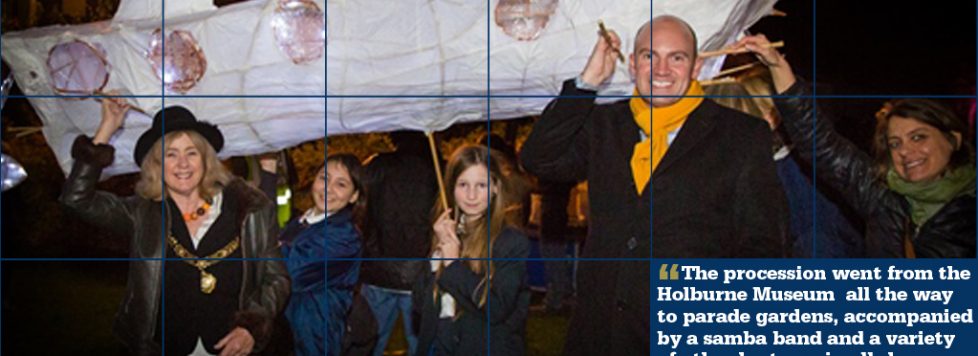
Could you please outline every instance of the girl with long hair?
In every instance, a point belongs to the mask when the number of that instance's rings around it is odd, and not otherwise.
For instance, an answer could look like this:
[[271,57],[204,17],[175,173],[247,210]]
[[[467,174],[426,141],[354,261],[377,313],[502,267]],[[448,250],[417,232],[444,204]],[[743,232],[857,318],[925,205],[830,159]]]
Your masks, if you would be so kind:
[[[529,298],[525,261],[521,260],[528,256],[529,244],[524,234],[507,220],[507,186],[500,168],[501,156],[484,146],[464,146],[455,151],[446,168],[446,185],[449,189],[448,202],[451,209],[446,210],[437,204],[434,211],[431,263],[421,275],[413,293],[415,310],[419,310],[418,345],[415,355],[484,355],[491,348],[493,355],[523,355],[525,346],[524,337]],[[486,329],[491,326],[492,332],[487,343]]]

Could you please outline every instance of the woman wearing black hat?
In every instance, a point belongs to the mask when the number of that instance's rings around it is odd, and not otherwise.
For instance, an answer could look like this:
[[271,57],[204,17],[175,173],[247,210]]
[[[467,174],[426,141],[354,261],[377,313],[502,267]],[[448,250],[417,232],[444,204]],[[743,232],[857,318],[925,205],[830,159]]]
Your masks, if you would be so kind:
[[141,178],[136,187],[137,196],[124,198],[94,189],[102,170],[112,162],[115,149],[107,142],[121,126],[128,107],[123,98],[103,99],[101,123],[94,137],[79,136],[72,147],[73,165],[61,198],[63,203],[89,222],[133,239],[130,248],[130,267],[126,294],[113,328],[134,354],[211,355],[244,355],[261,351],[269,339],[272,321],[288,300],[289,282],[276,241],[277,229],[274,206],[262,193],[230,175],[215,155],[223,146],[223,136],[215,125],[198,121],[188,109],[170,106],[155,115],[151,128],[140,137],[134,150],[134,157],[141,170]]

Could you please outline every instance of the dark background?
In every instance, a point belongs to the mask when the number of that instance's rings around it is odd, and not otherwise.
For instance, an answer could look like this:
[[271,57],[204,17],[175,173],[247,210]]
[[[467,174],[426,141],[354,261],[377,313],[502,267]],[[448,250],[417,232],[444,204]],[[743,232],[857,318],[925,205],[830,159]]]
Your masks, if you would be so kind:
[[[785,39],[786,47],[782,49],[798,74],[810,80],[814,78],[821,85],[819,95],[974,95],[976,59],[976,1],[949,1],[923,2],[872,0],[853,1],[839,0],[781,0],[774,6],[787,13],[788,17],[770,17],[762,19],[751,30],[767,34],[771,41]],[[813,21],[817,31],[813,37]],[[813,38],[816,46],[812,47]]]
[[[974,102],[976,73],[976,2],[967,0],[928,2],[872,0],[851,1],[839,0],[781,0],[774,7],[787,13],[788,17],[766,17],[750,29],[755,33],[764,33],[771,41],[784,40],[786,45],[782,50],[798,76],[808,81],[815,81],[819,107],[832,115],[840,132],[865,150],[869,150],[875,119],[874,114],[886,100],[896,97],[912,96],[939,98],[963,118],[967,116]],[[970,118],[972,129],[974,133],[974,118]]]

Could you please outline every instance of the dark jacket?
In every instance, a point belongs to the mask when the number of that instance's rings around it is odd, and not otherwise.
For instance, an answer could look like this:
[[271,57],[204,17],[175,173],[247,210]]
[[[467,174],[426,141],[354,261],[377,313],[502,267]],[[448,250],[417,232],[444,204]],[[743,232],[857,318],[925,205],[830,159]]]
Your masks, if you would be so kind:
[[438,184],[430,157],[399,150],[395,152],[381,154],[373,158],[366,167],[364,181],[368,195],[367,210],[368,222],[365,226],[364,237],[364,257],[375,260],[365,260],[361,270],[361,282],[390,289],[411,290],[420,267],[428,262],[419,259],[427,257],[432,236],[430,214],[437,195]]
[[597,354],[626,355],[649,353],[649,261],[650,254],[656,257],[782,257],[786,250],[786,202],[771,156],[771,132],[762,121],[706,100],[689,115],[640,198],[636,193],[630,166],[634,145],[641,141],[640,129],[633,119],[627,99],[607,105],[595,105],[595,92],[576,88],[573,80],[565,81],[561,96],[548,106],[523,147],[522,160],[527,170],[545,180],[589,180],[590,231],[582,256],[588,258],[618,258],[634,260],[583,263],[578,270],[578,306],[572,319],[565,350],[569,354],[593,355]]
[[[129,269],[126,294],[115,320],[114,331],[135,355],[151,355],[160,353],[160,345],[153,341],[159,323],[162,264],[157,260],[164,256],[162,236],[169,236],[169,225],[163,227],[162,203],[137,197],[120,198],[110,193],[97,191],[95,187],[103,168],[112,163],[114,148],[108,145],[94,145],[89,137],[79,136],[72,147],[72,155],[75,160],[62,192],[61,202],[85,220],[122,236],[131,236]],[[239,310],[234,317],[235,325],[247,328],[255,340],[255,352],[262,350],[270,338],[272,320],[283,308],[289,293],[289,278],[281,259],[281,255],[276,243],[277,225],[273,205],[264,195],[241,180],[236,178],[224,188],[223,193],[235,195],[240,203],[238,213],[240,230],[242,259],[261,259],[243,263],[243,275],[239,303]],[[180,216],[179,212],[168,211],[166,216]]]
[[347,313],[352,303],[359,272],[361,247],[360,234],[353,221],[352,207],[348,206],[317,223],[311,225],[294,220],[287,226],[282,239],[282,253],[292,281],[292,292],[285,314],[292,326],[297,355],[340,354],[341,344]]
[[910,218],[911,206],[904,197],[892,191],[876,177],[872,158],[836,132],[823,109],[817,111],[807,86],[799,80],[780,97],[774,99],[782,117],[784,128],[798,147],[810,148],[794,150],[803,159],[811,163],[814,153],[817,177],[839,191],[855,211],[865,219],[866,229],[866,249],[869,257],[905,257],[904,238],[910,238],[917,257],[935,257],[946,258],[961,257],[974,258],[976,254],[976,220],[975,198],[973,194],[960,196],[950,201],[923,225],[918,228]]
[[449,350],[451,355],[487,355],[486,326],[492,327],[489,346],[493,355],[523,355],[525,351],[525,328],[530,296],[527,279],[525,258],[529,255],[529,242],[523,233],[513,228],[507,228],[500,233],[492,247],[491,257],[501,259],[492,261],[494,274],[491,281],[487,304],[479,308],[478,303],[486,285],[483,274],[476,274],[469,269],[464,261],[456,261],[443,270],[440,278],[436,281],[429,262],[425,262],[413,292],[413,307],[415,311],[415,320],[421,320],[417,331],[418,339],[416,355],[427,355],[438,334],[439,314],[441,307],[441,298],[434,299],[434,283],[438,284],[439,290],[449,293],[455,300],[457,308],[462,314],[450,324],[454,336],[454,350]]

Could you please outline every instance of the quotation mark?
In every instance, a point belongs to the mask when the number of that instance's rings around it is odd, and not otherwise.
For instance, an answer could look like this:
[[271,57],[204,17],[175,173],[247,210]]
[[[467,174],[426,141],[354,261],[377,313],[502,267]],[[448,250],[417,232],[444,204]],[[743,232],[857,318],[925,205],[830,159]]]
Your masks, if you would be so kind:
[[679,275],[678,270],[679,264],[673,264],[671,270],[669,270],[669,264],[662,264],[660,270],[660,280],[679,280]]

